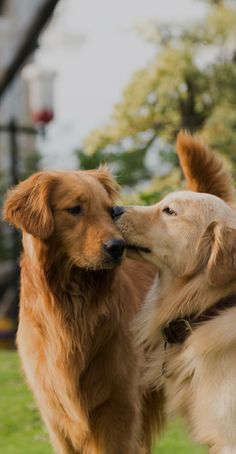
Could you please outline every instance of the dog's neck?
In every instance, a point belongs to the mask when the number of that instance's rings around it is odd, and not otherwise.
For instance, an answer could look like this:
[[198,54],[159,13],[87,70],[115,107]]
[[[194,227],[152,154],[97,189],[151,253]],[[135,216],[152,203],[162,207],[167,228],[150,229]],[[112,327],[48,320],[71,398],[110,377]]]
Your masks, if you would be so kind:
[[74,297],[78,296],[81,292],[88,297],[89,295],[93,300],[97,300],[101,291],[106,295],[109,291],[114,279],[116,273],[114,269],[104,270],[87,270],[74,266],[70,261],[66,255],[57,250],[52,250],[49,244],[35,238],[28,234],[24,234],[23,239],[24,255],[29,258],[31,266],[29,270],[37,278],[41,279],[48,288],[48,290],[58,297],[66,294],[69,296]]
[[[21,265],[22,273],[20,310],[30,311],[43,332],[50,333],[50,337],[59,349],[66,343],[67,354],[78,352],[84,362],[86,357],[93,354],[93,337],[95,334],[98,342],[101,337],[101,343],[106,342],[115,330],[119,320],[118,311],[112,310],[114,296],[112,292],[113,284],[120,274],[114,270],[100,271],[86,271],[73,267],[69,267],[65,258],[52,253],[48,247],[38,240],[27,235],[23,240],[24,250]],[[53,311],[55,315],[53,325],[51,322],[52,318],[49,314]],[[64,337],[60,338],[62,332]]]
[[184,317],[193,314],[200,314],[219,300],[231,294],[236,292],[236,282],[234,281],[226,286],[216,287],[210,286],[203,272],[193,277],[181,277],[175,276],[168,270],[164,270],[160,272],[159,279],[158,300],[156,296],[156,305],[158,305],[158,314],[159,326],[179,317]]
[[233,282],[229,285],[222,287],[210,287],[205,278],[204,274],[200,274],[193,277],[188,280],[179,277],[169,276],[161,270],[153,286],[150,290],[147,296],[144,311],[139,318],[138,322],[139,328],[139,336],[142,342],[149,348],[155,348],[162,340],[162,329],[172,321],[176,319],[189,317],[192,314],[199,315],[215,304],[218,301],[232,294],[236,293],[236,282]]

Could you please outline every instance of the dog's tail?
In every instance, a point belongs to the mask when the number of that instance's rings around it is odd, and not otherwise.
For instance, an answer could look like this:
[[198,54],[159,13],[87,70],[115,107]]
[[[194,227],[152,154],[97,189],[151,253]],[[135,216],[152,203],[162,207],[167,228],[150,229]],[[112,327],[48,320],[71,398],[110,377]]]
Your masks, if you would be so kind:
[[187,185],[188,189],[193,191],[213,194],[229,203],[234,201],[234,188],[230,172],[225,167],[222,161],[218,155],[204,145],[200,140],[186,132],[182,131],[178,134],[177,143],[177,152],[182,170],[187,181]]

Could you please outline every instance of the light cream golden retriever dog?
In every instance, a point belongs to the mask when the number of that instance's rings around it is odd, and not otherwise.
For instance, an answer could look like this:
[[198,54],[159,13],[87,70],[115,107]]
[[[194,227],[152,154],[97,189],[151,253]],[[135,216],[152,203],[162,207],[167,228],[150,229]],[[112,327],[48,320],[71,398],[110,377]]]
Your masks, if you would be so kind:
[[184,417],[195,441],[207,446],[212,454],[236,454],[236,214],[233,208],[233,188],[229,174],[224,168],[218,157],[190,135],[180,133],[177,146],[180,161],[190,190],[172,193],[154,206],[146,207],[129,207],[115,220],[127,242],[130,255],[156,265],[159,269],[158,279],[150,292],[136,326],[138,342],[147,345],[147,371],[145,375],[146,383],[165,393],[165,408],[162,416],[179,414]]

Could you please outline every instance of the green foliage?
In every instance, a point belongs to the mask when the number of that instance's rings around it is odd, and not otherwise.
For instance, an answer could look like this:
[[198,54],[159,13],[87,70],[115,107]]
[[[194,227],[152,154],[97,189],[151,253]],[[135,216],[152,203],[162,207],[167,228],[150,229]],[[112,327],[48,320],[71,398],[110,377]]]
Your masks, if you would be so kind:
[[119,184],[124,185],[133,185],[139,182],[143,179],[148,178],[152,175],[146,166],[145,161],[147,150],[147,148],[139,145],[136,149],[132,150],[125,151],[119,150],[119,152],[113,153],[111,152],[104,155],[103,150],[98,149],[93,154],[87,154],[80,150],[77,151],[77,155],[80,163],[80,168],[85,170],[88,169],[95,168],[102,164],[109,162],[111,166]]
[[[176,135],[181,128],[199,133],[209,144],[228,156],[235,170],[236,166],[235,148],[236,144],[236,46],[235,42],[236,30],[236,2],[223,0],[207,0],[208,6],[205,19],[201,22],[181,27],[172,26],[168,24],[148,23],[140,30],[147,40],[152,42],[156,49],[156,55],[146,66],[135,73],[124,91],[120,102],[115,106],[109,122],[102,128],[92,131],[85,141],[84,150],[78,152],[81,168],[88,168],[103,162],[111,163],[122,184],[135,186],[139,180],[146,179],[157,174],[157,169],[147,169],[146,158],[149,151],[159,153],[164,161],[169,161],[174,168],[178,162],[173,152]],[[165,145],[159,152],[156,140],[160,138]],[[143,196],[147,202],[150,199]]]
[[137,191],[136,187],[131,191],[122,193],[122,204],[146,205],[150,205],[156,203],[170,192],[176,190],[180,188],[182,184],[181,179],[181,173],[179,168],[175,168],[169,173],[161,177],[156,177],[151,180],[151,184],[148,184],[145,189]]

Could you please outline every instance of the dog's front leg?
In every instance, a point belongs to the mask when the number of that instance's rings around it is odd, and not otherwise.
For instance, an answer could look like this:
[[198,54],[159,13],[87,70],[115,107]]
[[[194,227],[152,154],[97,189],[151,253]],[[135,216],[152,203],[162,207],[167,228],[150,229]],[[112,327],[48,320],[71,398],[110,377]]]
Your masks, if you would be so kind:
[[[130,402],[127,400],[122,399],[118,392],[117,394],[101,405],[94,411],[91,417],[91,430],[95,442],[96,448],[93,454],[140,454],[143,452],[141,446],[139,445],[140,425],[140,416],[139,405],[135,401]],[[91,454],[91,451],[87,453],[86,454]]]
[[56,424],[46,423],[51,442],[54,450],[55,454],[82,454],[82,451],[78,450],[75,449],[72,445],[70,441],[62,432],[58,427]]

